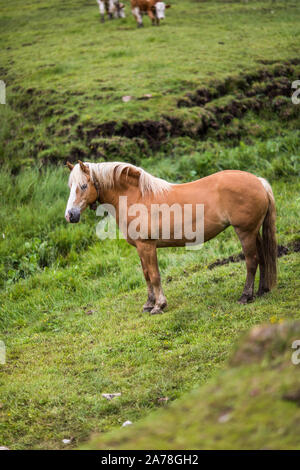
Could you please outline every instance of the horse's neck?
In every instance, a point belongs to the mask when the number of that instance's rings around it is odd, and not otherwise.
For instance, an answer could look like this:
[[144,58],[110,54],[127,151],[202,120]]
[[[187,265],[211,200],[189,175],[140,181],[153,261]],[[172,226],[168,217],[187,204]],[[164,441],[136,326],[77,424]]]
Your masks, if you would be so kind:
[[107,189],[101,191],[100,200],[102,204],[109,204],[113,206],[117,210],[119,209],[121,201],[124,203],[124,199],[120,199],[126,197],[130,202],[134,201],[136,202],[141,198],[141,193],[138,187],[129,184],[125,186],[126,185],[120,185],[116,184],[115,187]]
[[141,194],[139,187],[139,180],[135,174],[122,174],[119,179],[119,180],[114,182],[114,186],[112,188],[108,188],[103,190],[101,196],[101,202],[104,203],[113,205],[117,209],[119,206],[120,196],[126,196],[131,199],[135,199],[136,200],[140,198]]

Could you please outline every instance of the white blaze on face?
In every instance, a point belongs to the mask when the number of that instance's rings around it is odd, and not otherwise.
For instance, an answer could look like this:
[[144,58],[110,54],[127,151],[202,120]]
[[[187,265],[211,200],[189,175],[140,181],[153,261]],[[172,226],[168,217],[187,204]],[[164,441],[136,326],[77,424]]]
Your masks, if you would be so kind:
[[69,216],[69,210],[71,210],[74,204],[74,202],[76,198],[76,184],[73,183],[71,188],[69,197],[65,213],[65,217],[68,222],[70,221]]
[[165,17],[165,2],[157,2],[155,5],[156,11],[156,15],[158,19],[164,19]]

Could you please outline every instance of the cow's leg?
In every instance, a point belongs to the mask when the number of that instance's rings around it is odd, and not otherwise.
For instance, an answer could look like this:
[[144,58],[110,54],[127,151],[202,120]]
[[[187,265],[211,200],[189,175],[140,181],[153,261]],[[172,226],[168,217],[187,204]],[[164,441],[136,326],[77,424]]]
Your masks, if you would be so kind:
[[123,7],[120,7],[119,14],[119,18],[125,18],[126,16],[124,9],[124,5]]
[[257,270],[258,262],[258,255],[256,242],[257,236],[258,231],[250,232],[244,232],[238,228],[234,228],[241,242],[245,258],[247,271],[247,275],[245,284],[244,289],[242,295],[239,300],[239,303],[245,304],[253,300],[254,285],[255,275]]
[[123,4],[121,5],[119,0],[115,0],[115,7],[114,14],[115,18],[125,18],[124,6]]
[[119,0],[115,0],[114,3],[114,18],[119,18],[120,4]]
[[163,309],[167,306],[167,301],[162,289],[159,270],[158,265],[156,247],[155,243],[151,242],[143,242],[137,241],[136,244],[137,250],[141,260],[144,272],[146,271],[147,275],[150,281],[148,285],[148,296],[150,287],[150,301],[149,306],[150,308],[150,303],[154,301],[152,293],[154,293],[155,303],[153,307],[150,312],[152,314],[157,314],[162,313]]
[[104,20],[105,10],[105,5],[104,1],[99,0],[99,8],[101,20],[102,23],[104,23],[105,19]]
[[152,23],[152,26],[155,26],[156,24],[156,17],[151,9],[149,8],[147,11],[147,13]]
[[108,5],[108,12],[109,18],[111,21],[114,17],[114,15],[115,7],[114,0],[109,0]]
[[139,27],[143,27],[142,15],[141,14],[139,7],[134,7],[136,8],[132,9],[132,12],[137,22],[137,26]]

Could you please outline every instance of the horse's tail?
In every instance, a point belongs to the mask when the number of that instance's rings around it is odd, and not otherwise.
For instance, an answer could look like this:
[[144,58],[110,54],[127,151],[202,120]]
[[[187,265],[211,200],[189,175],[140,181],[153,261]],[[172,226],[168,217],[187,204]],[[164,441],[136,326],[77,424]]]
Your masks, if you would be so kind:
[[269,183],[265,179],[261,178],[260,179],[263,185],[267,192],[269,200],[269,205],[262,227],[262,251],[264,264],[265,268],[264,277],[264,286],[265,290],[271,290],[275,286],[277,279],[277,252],[276,229],[276,215],[275,200],[272,189]]

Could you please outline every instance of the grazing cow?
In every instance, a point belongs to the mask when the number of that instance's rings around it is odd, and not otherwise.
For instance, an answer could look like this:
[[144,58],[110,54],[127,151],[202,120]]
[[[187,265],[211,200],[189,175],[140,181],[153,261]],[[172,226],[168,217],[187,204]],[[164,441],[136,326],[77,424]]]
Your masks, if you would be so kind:
[[142,15],[147,13],[152,22],[152,25],[155,26],[155,25],[159,26],[161,20],[165,18],[165,9],[172,7],[164,2],[156,0],[131,0],[131,9],[134,16],[137,22],[137,27],[143,27]]
[[109,19],[118,18],[125,18],[125,13],[124,9],[125,5],[119,2],[121,1],[118,0],[97,0],[99,7],[101,18],[101,22],[105,22],[105,13],[107,13],[109,18]]

